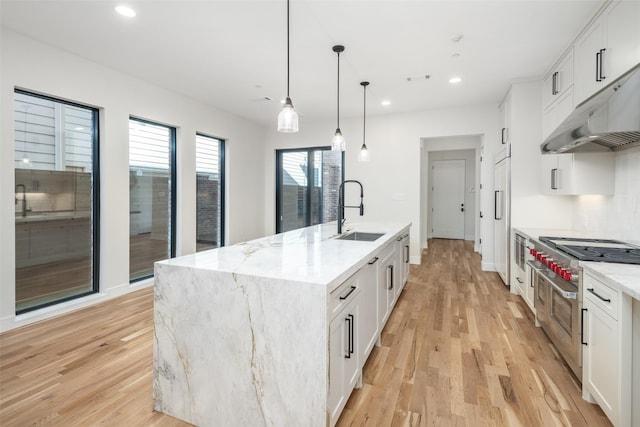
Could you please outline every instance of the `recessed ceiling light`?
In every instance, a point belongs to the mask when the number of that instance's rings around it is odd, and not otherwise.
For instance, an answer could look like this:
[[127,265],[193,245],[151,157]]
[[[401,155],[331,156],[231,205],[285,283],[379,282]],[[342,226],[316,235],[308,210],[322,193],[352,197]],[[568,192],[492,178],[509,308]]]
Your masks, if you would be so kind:
[[459,33],[458,34],[454,34],[451,38],[451,39],[454,43],[458,43],[463,39],[464,35]]
[[461,55],[462,54],[455,52],[457,53],[454,53],[450,56],[455,59],[456,59],[460,57]]
[[123,16],[127,17],[132,18],[136,16],[136,12],[131,8],[127,6],[123,5],[119,5],[115,7],[116,12]]
[[381,103],[382,106],[388,106],[392,103],[388,100],[383,100]]
[[460,83],[463,80],[459,77],[456,76],[449,79],[449,83],[454,84]]

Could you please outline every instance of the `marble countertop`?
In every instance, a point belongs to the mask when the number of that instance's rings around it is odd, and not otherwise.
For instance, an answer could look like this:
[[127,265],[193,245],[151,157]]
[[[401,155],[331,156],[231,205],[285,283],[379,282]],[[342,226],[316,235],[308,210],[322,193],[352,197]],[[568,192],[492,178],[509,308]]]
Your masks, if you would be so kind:
[[585,273],[588,273],[608,285],[627,294],[636,299],[640,300],[640,265],[633,265],[614,263],[590,262],[583,261],[579,263],[583,268]]
[[329,286],[329,292],[366,264],[379,249],[391,242],[408,227],[410,223],[368,223],[347,222],[344,231],[378,232],[386,234],[372,242],[337,240],[336,222],[299,229],[220,248],[179,257],[158,262],[162,264],[215,271],[230,272],[235,274],[270,278]]

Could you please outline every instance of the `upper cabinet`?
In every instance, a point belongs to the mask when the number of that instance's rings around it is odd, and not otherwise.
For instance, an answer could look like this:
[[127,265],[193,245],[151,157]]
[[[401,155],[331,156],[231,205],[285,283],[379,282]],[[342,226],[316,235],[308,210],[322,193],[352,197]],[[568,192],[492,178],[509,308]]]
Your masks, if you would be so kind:
[[550,195],[570,195],[601,194],[610,195],[614,193],[614,153],[566,153],[564,154],[547,154],[542,156],[541,163],[542,193]]
[[543,81],[543,139],[548,137],[551,133],[574,109],[574,51],[572,47],[560,60]]
[[509,91],[499,108],[501,120],[501,144],[507,144],[511,142],[510,139],[511,115],[511,95]]
[[640,19],[640,2],[636,0],[614,0],[603,12],[583,33],[577,40],[575,44],[575,98],[576,104],[580,103],[627,71],[640,61],[640,31],[638,27]]
[[560,60],[558,63],[546,77],[543,84],[543,108],[546,109],[559,99],[573,86],[574,80],[574,52],[572,47]]

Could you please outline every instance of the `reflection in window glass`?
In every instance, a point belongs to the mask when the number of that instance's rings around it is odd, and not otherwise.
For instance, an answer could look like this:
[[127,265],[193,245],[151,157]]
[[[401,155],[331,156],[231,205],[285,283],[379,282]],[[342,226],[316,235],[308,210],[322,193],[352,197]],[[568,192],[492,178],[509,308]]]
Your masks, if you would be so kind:
[[175,151],[175,128],[131,118],[129,122],[129,161],[130,217],[130,250],[129,254],[130,282],[147,278],[153,275],[154,262],[175,256],[175,213],[173,209],[175,193],[175,162],[173,158]]
[[16,312],[21,313],[96,292],[98,288],[97,259],[98,220],[96,222],[98,187],[97,175],[98,119],[97,110],[17,90],[14,97],[14,158],[15,186]]
[[224,246],[224,141],[216,138],[198,134],[196,138],[196,186],[197,198],[196,203],[197,243],[196,250],[200,251]]

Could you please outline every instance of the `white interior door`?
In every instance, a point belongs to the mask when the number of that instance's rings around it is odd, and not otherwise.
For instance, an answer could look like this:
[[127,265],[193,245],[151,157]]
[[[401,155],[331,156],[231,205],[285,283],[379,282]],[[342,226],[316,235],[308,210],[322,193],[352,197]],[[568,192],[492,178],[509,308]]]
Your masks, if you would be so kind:
[[433,217],[432,224],[432,237],[437,238],[460,239],[464,239],[464,217],[465,173],[465,160],[441,160],[443,161],[433,161],[432,210]]

